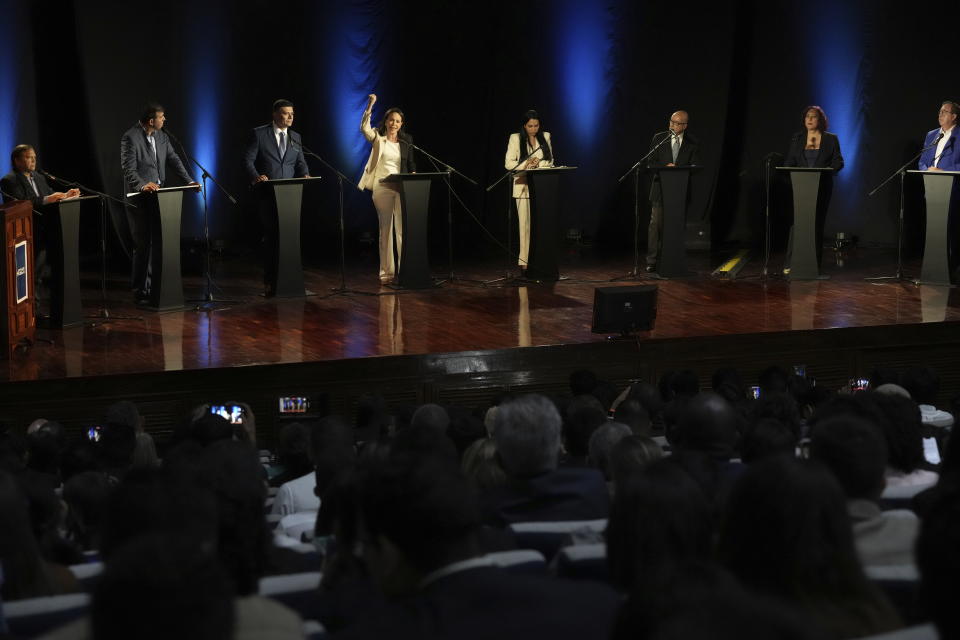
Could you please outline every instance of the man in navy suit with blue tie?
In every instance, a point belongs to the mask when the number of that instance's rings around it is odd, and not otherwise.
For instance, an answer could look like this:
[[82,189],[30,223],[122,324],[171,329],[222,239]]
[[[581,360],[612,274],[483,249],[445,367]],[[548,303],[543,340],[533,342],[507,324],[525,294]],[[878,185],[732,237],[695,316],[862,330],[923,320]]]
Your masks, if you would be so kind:
[[[272,123],[254,128],[252,137],[244,153],[244,167],[250,182],[254,184],[268,180],[290,178],[309,177],[309,171],[302,148],[301,136],[290,128],[294,119],[294,104],[288,100],[281,99],[274,101]],[[278,223],[277,219],[276,204],[267,192],[262,191],[259,200],[259,211],[264,230],[264,281],[268,297],[274,293],[277,266],[276,241]]]
[[[157,192],[160,188],[170,186],[167,181],[167,165],[185,183],[199,186],[188,172],[171,144],[168,135],[162,131],[165,121],[165,109],[158,104],[152,102],[144,108],[138,123],[125,132],[121,140],[121,162],[125,185],[125,193]],[[132,284],[135,300],[139,303],[149,303],[148,264],[154,237],[159,237],[159,229],[155,227],[159,217],[158,202],[156,198],[135,198],[135,208],[127,207],[127,217],[134,243],[132,255]],[[153,256],[159,263],[161,257]]]
[[919,159],[918,166],[919,170],[924,171],[936,170],[955,171],[960,170],[960,145],[957,140],[958,131],[956,127],[960,105],[951,101],[943,101],[938,116],[939,127],[928,132],[925,137],[924,146],[925,150]]

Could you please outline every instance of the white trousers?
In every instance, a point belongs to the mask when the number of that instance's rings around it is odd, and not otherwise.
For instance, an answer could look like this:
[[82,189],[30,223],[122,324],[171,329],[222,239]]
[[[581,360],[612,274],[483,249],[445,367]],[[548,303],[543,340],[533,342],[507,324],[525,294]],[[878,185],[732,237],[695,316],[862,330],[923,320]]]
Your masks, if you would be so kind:
[[[402,211],[400,193],[394,189],[379,187],[374,189],[372,198],[379,218],[379,241],[380,269],[379,274],[381,279],[392,278],[396,275],[402,253]],[[394,256],[394,235],[396,246],[396,262]]]
[[515,198],[518,217],[519,239],[519,246],[518,265],[522,267],[526,267],[528,262],[530,239],[530,202],[529,198]]

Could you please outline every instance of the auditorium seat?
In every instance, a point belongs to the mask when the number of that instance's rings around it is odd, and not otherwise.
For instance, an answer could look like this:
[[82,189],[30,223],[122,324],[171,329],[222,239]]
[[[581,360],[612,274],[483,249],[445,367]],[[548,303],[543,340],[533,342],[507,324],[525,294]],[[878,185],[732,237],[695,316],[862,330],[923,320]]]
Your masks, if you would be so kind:
[[919,597],[919,575],[916,565],[910,565],[902,565],[871,567],[866,567],[865,572],[868,578],[881,589],[897,610],[905,624],[918,624],[925,620]]
[[585,537],[595,540],[601,537],[607,525],[607,519],[543,522],[525,522],[513,523],[509,525],[510,530],[515,534],[518,548],[523,549],[532,549],[540,552],[549,562],[560,548],[569,544],[574,534],[581,534]]
[[93,584],[102,572],[104,567],[103,563],[99,561],[69,566],[69,569],[77,579],[83,591],[88,593],[92,591]]
[[606,559],[606,543],[601,543],[591,544],[566,546],[559,550],[551,566],[557,577],[578,580],[590,580],[604,582],[609,582],[609,572]]
[[545,557],[539,551],[524,549],[507,551],[493,552],[484,555],[496,566],[514,573],[522,574],[547,575],[547,565]]
[[30,638],[44,634],[69,623],[86,615],[91,601],[91,595],[84,593],[33,598],[3,603],[4,612],[11,636],[19,638]]

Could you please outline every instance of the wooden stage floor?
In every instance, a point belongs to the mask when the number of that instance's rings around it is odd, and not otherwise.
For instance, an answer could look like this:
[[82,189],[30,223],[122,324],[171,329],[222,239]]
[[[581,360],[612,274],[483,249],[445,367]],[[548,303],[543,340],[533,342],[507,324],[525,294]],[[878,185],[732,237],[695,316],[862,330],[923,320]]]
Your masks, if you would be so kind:
[[[307,288],[319,295],[295,299],[267,299],[260,296],[259,271],[249,260],[225,260],[216,266],[217,297],[232,300],[211,311],[187,310],[161,313],[135,308],[120,273],[110,278],[105,306],[113,320],[105,323],[96,318],[102,307],[97,276],[86,273],[83,282],[83,309],[91,317],[87,325],[61,331],[39,330],[36,345],[0,364],[0,379],[20,381],[337,360],[384,356],[475,351],[602,342],[607,337],[590,333],[594,288],[619,284],[658,284],[658,314],[655,330],[641,335],[641,341],[739,334],[948,322],[960,320],[960,298],[954,289],[901,282],[869,283],[863,277],[891,274],[896,256],[887,250],[858,250],[839,257],[826,251],[824,272],[830,280],[796,282],[776,278],[762,283],[756,259],[733,282],[709,277],[717,262],[705,255],[690,257],[695,276],[683,279],[612,283],[608,281],[631,270],[633,256],[610,260],[568,254],[561,269],[566,279],[556,283],[504,287],[484,286],[478,281],[501,276],[503,267],[488,263],[456,265],[457,280],[427,291],[394,291],[378,287],[374,265],[351,265],[346,275],[347,286],[359,292],[327,296],[341,282],[337,268],[307,269]],[[202,281],[197,276],[185,278],[186,297],[200,296]],[[919,263],[907,263],[906,273],[919,273]]]

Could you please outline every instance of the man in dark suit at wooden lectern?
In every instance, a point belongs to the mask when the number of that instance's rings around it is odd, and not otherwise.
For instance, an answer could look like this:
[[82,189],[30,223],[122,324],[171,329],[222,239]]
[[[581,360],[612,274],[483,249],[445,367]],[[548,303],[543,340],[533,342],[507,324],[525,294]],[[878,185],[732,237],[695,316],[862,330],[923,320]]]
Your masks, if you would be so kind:
[[[655,134],[651,142],[650,149],[656,149],[648,161],[648,167],[690,166],[699,164],[699,144],[696,138],[687,132],[689,121],[689,114],[683,110],[672,113],[669,122],[669,131]],[[650,193],[651,216],[648,231],[648,245],[646,259],[646,272],[655,271],[659,255],[663,214],[662,192],[659,177],[654,176]]]
[[[302,146],[300,134],[290,129],[294,119],[294,104],[288,100],[278,99],[273,104],[272,123],[254,128],[244,154],[244,169],[252,185],[268,180],[289,178],[310,177]],[[278,220],[275,203],[266,190],[262,190],[258,199],[258,210],[264,230],[264,280],[267,296],[272,295],[277,266],[276,241]]]

